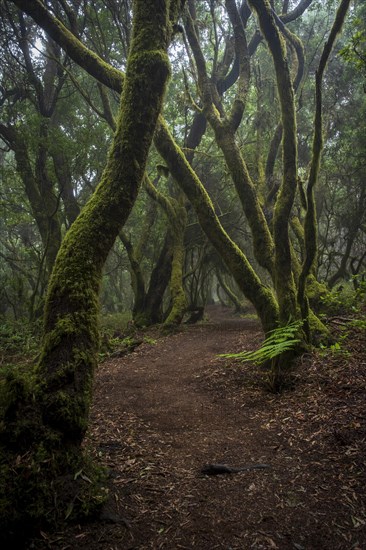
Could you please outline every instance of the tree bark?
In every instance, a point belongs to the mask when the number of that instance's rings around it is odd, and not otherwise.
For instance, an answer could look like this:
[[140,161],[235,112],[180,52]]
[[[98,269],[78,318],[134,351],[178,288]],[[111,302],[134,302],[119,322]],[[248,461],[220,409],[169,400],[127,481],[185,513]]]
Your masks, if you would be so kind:
[[46,305],[44,338],[41,361],[38,368],[44,391],[43,412],[44,421],[50,426],[59,430],[66,442],[80,444],[87,426],[93,376],[98,346],[97,316],[98,312],[98,296],[102,269],[108,254],[135,201],[144,172],[147,156],[164,96],[165,86],[170,70],[166,51],[170,34],[167,27],[168,3],[157,2],[154,10],[150,10],[142,0],[135,2],[135,11],[133,35],[115,135],[102,178],[95,192],[65,236],[50,282]]
[[257,311],[265,333],[277,327],[278,321],[278,310],[276,302],[271,290],[262,283],[243,253],[231,239],[222,227],[216,214],[212,203],[207,193],[199,179],[185,158],[183,153],[173,139],[161,116],[155,135],[155,146],[165,161],[172,175],[186,195],[196,212],[200,224],[210,241],[223,259],[243,293],[253,304]]
[[180,201],[171,197],[167,197],[158,191],[147,176],[145,176],[144,183],[148,193],[161,207],[167,216],[171,230],[172,240],[171,252],[172,250],[172,262],[170,279],[171,309],[165,322],[166,326],[170,326],[179,325],[183,318],[187,305],[186,297],[183,287],[183,268],[185,252],[184,241],[184,237],[187,220],[187,213],[183,200]]
[[[93,375],[97,360],[98,342],[98,297],[103,265],[112,246],[132,208],[140,186],[170,72],[167,50],[172,30],[172,23],[177,17],[181,1],[155,1],[153,8],[143,0],[135,0],[133,34],[115,134],[102,178],[95,192],[67,233],[58,254],[49,285],[45,310],[44,335],[40,359],[33,380],[25,383],[13,378],[8,383],[8,406],[5,412],[6,424],[2,426],[1,443],[0,499],[7,518],[1,518],[0,525],[18,522],[25,525],[25,518],[34,526],[56,501],[64,518],[67,504],[61,498],[54,482],[57,477],[73,474],[78,460],[78,469],[85,466],[81,445],[88,423],[88,416],[92,393]],[[25,2],[26,6],[37,5],[44,9],[42,2]],[[68,489],[77,492],[75,478]],[[68,493],[67,503],[73,499]]]
[[146,296],[144,312],[142,316],[143,324],[148,325],[154,324],[162,322],[164,317],[163,306],[163,298],[171,277],[173,253],[172,251],[173,239],[171,230],[168,226],[163,245],[157,262],[152,272],[150,279],[149,288]]
[[341,31],[348,8],[350,4],[350,0],[341,0],[330,34],[323,50],[316,75],[316,107],[314,123],[313,150],[309,177],[306,194],[307,210],[305,218],[304,230],[305,244],[305,256],[299,280],[298,295],[298,299],[307,335],[310,340],[310,328],[308,319],[309,315],[309,303],[306,294],[306,286],[307,280],[317,256],[317,226],[314,189],[317,182],[323,145],[322,112],[322,81],[324,72],[331,52],[338,34]]
[[296,319],[297,313],[296,292],[292,269],[291,251],[289,233],[289,222],[297,186],[297,152],[296,121],[294,101],[294,95],[291,77],[286,57],[285,43],[281,36],[268,0],[259,0],[255,2],[251,0],[248,2],[257,13],[262,32],[266,39],[272,55],[276,74],[278,94],[280,99],[283,134],[283,178],[274,210],[273,231],[275,250],[275,285],[280,311],[280,318],[283,323],[288,322],[289,318]]

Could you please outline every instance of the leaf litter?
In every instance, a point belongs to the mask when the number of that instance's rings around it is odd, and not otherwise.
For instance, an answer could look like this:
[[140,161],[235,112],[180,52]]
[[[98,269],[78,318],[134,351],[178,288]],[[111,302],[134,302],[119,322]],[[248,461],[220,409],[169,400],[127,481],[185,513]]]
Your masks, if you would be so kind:
[[[365,333],[352,327],[339,350],[304,355],[297,363],[291,376],[291,386],[282,394],[274,395],[264,391],[263,373],[255,366],[219,358],[218,354],[256,348],[263,338],[257,321],[236,318],[225,308],[211,308],[209,323],[187,327],[171,336],[160,336],[156,330],[151,332],[151,343],[144,342],[131,355],[111,358],[101,364],[96,378],[94,401],[89,432],[86,444],[95,456],[109,471],[109,498],[99,519],[83,525],[70,525],[56,533],[41,533],[39,538],[32,541],[30,548],[131,550],[136,549],[249,549],[360,550],[366,547],[366,366]],[[199,473],[205,463],[219,463],[234,466],[251,463],[269,463],[271,470],[254,470],[226,476],[204,476]],[[345,326],[334,323],[332,329],[341,331]]]

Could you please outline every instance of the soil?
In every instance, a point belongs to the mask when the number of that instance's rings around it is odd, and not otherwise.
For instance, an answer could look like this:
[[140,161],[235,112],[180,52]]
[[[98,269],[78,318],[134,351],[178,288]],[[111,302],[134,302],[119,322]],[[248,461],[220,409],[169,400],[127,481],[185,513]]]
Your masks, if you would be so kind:
[[[349,328],[347,319],[338,318],[331,321],[332,330],[339,333],[346,328],[350,335],[331,351],[303,356],[292,373],[289,387],[279,395],[268,392],[265,385],[265,374],[251,365],[220,358],[217,354],[257,348],[263,337],[257,320],[236,318],[229,309],[215,306],[207,309],[208,320],[198,325],[186,326],[173,335],[163,336],[155,330],[144,334],[144,342],[129,355],[111,358],[101,364],[96,379],[95,394],[88,444],[98,459],[110,469],[109,499],[99,519],[91,523],[71,526],[57,533],[43,533],[32,544],[32,548],[107,550],[160,549],[239,550],[253,549],[308,550],[366,549],[366,414],[365,410],[366,374],[365,331]],[[270,468],[211,476],[204,475],[201,470],[208,462],[234,466],[268,464]]]

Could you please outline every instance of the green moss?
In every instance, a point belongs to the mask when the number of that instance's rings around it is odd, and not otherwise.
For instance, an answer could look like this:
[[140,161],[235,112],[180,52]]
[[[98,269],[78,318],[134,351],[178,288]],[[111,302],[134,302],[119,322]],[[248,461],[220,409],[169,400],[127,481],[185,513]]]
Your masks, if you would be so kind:
[[[38,370],[46,397],[43,401],[43,415],[46,422],[67,434],[73,440],[82,438],[85,431],[94,369],[96,364],[98,347],[98,297],[103,264],[114,241],[131,210],[137,194],[144,171],[147,155],[162,101],[166,80],[169,74],[169,61],[165,51],[156,49],[149,43],[147,51],[142,50],[139,38],[135,36],[128,61],[125,85],[122,97],[116,132],[105,170],[97,189],[66,235],[56,261],[55,267],[50,281],[45,311],[45,333],[42,352]],[[136,14],[135,33],[146,33],[143,17],[139,22]],[[161,36],[165,32],[157,27],[153,31]],[[149,25],[155,19],[150,14]],[[142,10],[142,2],[137,3]]]
[[123,81],[123,74],[118,70],[104,61],[96,54],[87,48],[76,38],[74,34],[67,29],[56,17],[52,16],[43,4],[39,2],[35,3],[31,3],[26,1],[19,2],[18,7],[30,15],[40,26],[46,30],[47,34],[59,44],[78,65],[82,67],[93,76],[108,86],[121,92]]
[[39,399],[40,389],[34,370],[27,365],[19,365],[8,370],[1,379],[0,390],[0,435],[2,444],[6,444],[13,448],[17,448],[20,453],[27,449],[29,442],[42,436],[42,429],[40,419],[40,412],[37,404]]
[[274,273],[274,243],[265,217],[258,198],[256,189],[251,179],[246,165],[235,139],[234,131],[229,125],[220,123],[215,118],[210,120],[215,132],[216,140],[223,153],[242,206],[249,224],[253,238],[253,248],[254,254],[259,264],[267,270],[272,277]]
[[[91,387],[85,389],[84,394],[76,393],[73,391],[62,390],[46,395],[42,402],[43,408],[42,412],[44,420],[54,429],[59,429],[63,436],[67,436],[68,440],[74,439],[78,443],[85,434],[88,424],[88,414],[91,401],[90,394]],[[67,425],[67,432],[64,430]]]
[[286,323],[290,319],[298,319],[295,282],[293,278],[291,252],[289,236],[289,221],[297,187],[297,152],[296,119],[293,88],[286,55],[286,46],[283,38],[274,19],[270,3],[266,0],[255,2],[250,0],[250,4],[257,13],[262,32],[266,39],[272,56],[276,75],[277,89],[281,107],[281,119],[283,130],[283,177],[274,210],[273,231],[275,250],[275,287],[280,310],[281,323]]
[[333,340],[332,336],[329,330],[314,312],[310,308],[309,315],[309,326],[311,338],[311,344],[315,346],[319,346],[320,344],[325,345],[330,344]]
[[[170,69],[166,48],[170,39],[171,25],[169,19],[176,16],[180,2],[158,3],[152,13],[146,2],[136,0],[133,35],[115,137],[101,181],[96,191],[68,232],[57,257],[50,283],[46,302],[43,347],[38,367],[30,378],[14,376],[5,381],[1,390],[3,409],[0,455],[0,536],[15,536],[20,524],[23,533],[46,523],[53,524],[60,519],[89,515],[106,495],[100,489],[100,473],[81,452],[80,446],[87,424],[98,345],[98,297],[102,268],[108,253],[117,235],[130,213],[138,192]],[[121,91],[123,75],[87,49],[40,4],[34,9],[24,2],[24,7],[47,31],[80,65],[107,85]]]
[[[23,529],[77,514],[76,510],[88,514],[100,496],[94,467],[89,467],[80,447],[86,429],[92,392],[93,372],[96,364],[98,345],[98,298],[102,269],[108,254],[137,197],[170,70],[166,49],[170,35],[169,4],[173,8],[177,3],[158,3],[152,11],[146,2],[135,0],[133,36],[114,139],[100,183],[95,192],[67,233],[57,257],[49,285],[45,309],[44,338],[39,364],[30,382],[8,381],[4,388],[5,407],[0,446],[0,504],[2,520],[0,535],[21,524]],[[108,85],[120,90],[123,77],[119,72],[105,64],[89,51],[51,16],[42,4],[38,2],[34,16],[80,65]],[[90,507],[85,497],[89,494]],[[82,471],[87,474],[75,476]]]
[[314,275],[310,274],[307,279],[306,288],[307,295],[311,306],[315,311],[320,311],[323,303],[326,298],[329,294],[329,290],[325,284],[317,281]]
[[[33,530],[43,526],[53,526],[63,520],[69,512],[70,519],[79,519],[97,511],[107,493],[103,490],[104,474],[98,466],[94,466],[90,458],[76,447],[65,445],[62,432],[50,429],[44,424],[41,406],[43,393],[34,371],[27,366],[13,368],[1,379],[0,394],[0,541],[13,548],[22,542],[19,538],[26,538]],[[59,392],[57,396],[59,400],[57,407],[58,411],[65,415],[75,414],[75,405],[70,406],[69,395]],[[85,420],[84,402],[81,398],[77,404],[80,408],[79,416]],[[74,479],[76,473],[82,471],[83,475],[79,480]],[[76,424],[79,431],[81,420],[77,417]],[[67,421],[70,425],[76,420],[68,417]]]
[[155,143],[159,152],[164,159],[171,173],[190,201],[195,210],[202,228],[213,245],[222,257],[244,295],[254,306],[259,316],[265,332],[277,327],[278,323],[278,307],[271,289],[263,285],[246,257],[225,231],[216,215],[212,202],[200,180],[185,158],[183,153],[173,139],[166,125],[160,118],[156,133]]
[[8,547],[21,547],[25,540],[40,528],[56,528],[66,521],[79,521],[87,517],[97,514],[107,495],[107,491],[105,486],[106,476],[104,471],[93,463],[87,455],[68,453],[59,454],[54,444],[44,442],[35,446],[24,455],[12,454],[0,447],[0,541]]
[[187,213],[185,208],[180,206],[176,202],[172,204],[174,212],[173,217],[169,219],[172,226],[173,240],[172,249],[173,253],[172,266],[170,281],[170,290],[172,302],[172,308],[165,322],[165,326],[180,325],[187,307],[187,302],[183,285],[183,268],[185,252],[184,239],[185,230],[187,219]]

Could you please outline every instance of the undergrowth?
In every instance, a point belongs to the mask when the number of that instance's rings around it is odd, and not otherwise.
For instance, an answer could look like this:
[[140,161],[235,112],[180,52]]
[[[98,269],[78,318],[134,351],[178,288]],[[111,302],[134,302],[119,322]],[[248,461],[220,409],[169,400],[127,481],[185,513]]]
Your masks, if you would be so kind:
[[9,321],[9,320],[0,319],[0,365],[18,363],[27,360],[34,359],[39,351],[41,336],[41,326],[40,322],[31,323],[26,320]]
[[271,392],[276,392],[281,390],[286,383],[285,376],[302,340],[299,336],[304,321],[298,320],[270,331],[261,346],[257,350],[234,353],[221,354],[220,357],[237,360],[244,363],[249,362],[257,366],[264,366],[266,370],[266,385]]
[[340,315],[355,314],[359,313],[366,304],[366,281],[362,280],[362,276],[355,276],[348,281],[344,281],[333,288],[321,298],[322,308],[326,315]]

